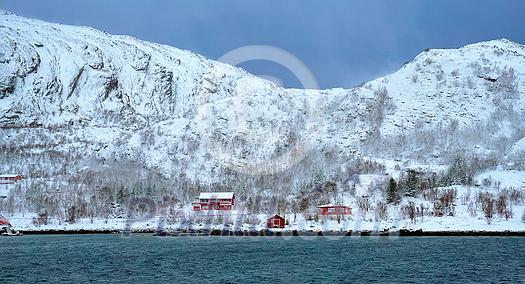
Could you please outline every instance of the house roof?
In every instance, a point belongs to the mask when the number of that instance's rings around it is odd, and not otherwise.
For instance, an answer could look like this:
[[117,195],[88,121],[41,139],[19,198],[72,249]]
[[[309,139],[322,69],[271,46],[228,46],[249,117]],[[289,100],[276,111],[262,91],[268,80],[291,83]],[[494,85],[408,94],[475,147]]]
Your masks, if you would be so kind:
[[16,177],[21,175],[18,174],[3,174],[5,175],[0,175],[0,177]]
[[271,219],[277,217],[278,217],[282,219],[284,219],[284,218],[276,214],[267,219]]
[[346,207],[348,206],[340,205],[336,205],[329,204],[325,205],[317,206],[317,208],[323,208],[338,207]]
[[211,193],[200,193],[199,199],[214,199],[212,198],[219,199],[232,199],[234,195],[234,192],[213,192]]

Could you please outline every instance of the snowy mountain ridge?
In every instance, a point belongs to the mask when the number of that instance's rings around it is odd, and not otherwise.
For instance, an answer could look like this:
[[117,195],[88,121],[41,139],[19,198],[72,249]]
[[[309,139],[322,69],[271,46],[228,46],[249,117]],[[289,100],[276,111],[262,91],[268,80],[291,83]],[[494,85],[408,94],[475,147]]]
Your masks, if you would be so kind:
[[[525,47],[506,39],[477,43],[451,50],[431,49],[421,53],[395,73],[351,89],[311,90],[285,89],[230,65],[214,61],[194,53],[125,36],[113,36],[91,28],[53,24],[21,17],[5,11],[0,15],[0,33],[5,40],[0,44],[0,145],[4,151],[3,171],[16,172],[37,177],[62,176],[68,180],[85,178],[86,167],[110,180],[112,176],[131,184],[153,174],[161,176],[166,186],[176,186],[181,195],[191,196],[202,187],[213,190],[224,188],[295,188],[319,169],[335,178],[341,172],[341,165],[354,156],[439,163],[444,163],[457,155],[497,160],[510,168],[523,169],[523,138],[525,134]],[[291,150],[303,141],[316,142],[314,148],[301,160],[273,175],[259,176],[236,172],[254,160],[271,160]],[[239,159],[228,165],[218,159],[204,143],[196,118],[202,105],[209,105],[209,135]],[[323,113],[319,136],[309,136],[310,117],[317,112]],[[51,167],[48,174],[34,174],[39,162]],[[317,102],[313,108],[309,102],[312,97],[322,97],[323,103]],[[14,154],[19,160],[7,159]],[[131,177],[127,172],[139,172]]]

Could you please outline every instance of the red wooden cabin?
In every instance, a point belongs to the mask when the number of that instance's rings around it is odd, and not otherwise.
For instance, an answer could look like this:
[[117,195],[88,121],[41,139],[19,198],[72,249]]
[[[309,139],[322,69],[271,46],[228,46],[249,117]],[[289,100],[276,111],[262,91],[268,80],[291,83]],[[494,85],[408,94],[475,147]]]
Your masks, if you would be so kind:
[[331,204],[327,205],[317,206],[317,214],[320,215],[351,215],[351,208],[347,207],[348,206],[334,205]]
[[22,179],[21,175],[17,174],[3,174],[5,175],[0,175],[0,184],[11,184]]
[[267,220],[267,227],[270,228],[284,228],[285,226],[285,219],[282,217],[278,215],[275,215],[268,219]]
[[211,193],[200,193],[198,200],[192,203],[194,211],[211,210],[232,210],[234,206],[235,197],[233,192],[215,192]]

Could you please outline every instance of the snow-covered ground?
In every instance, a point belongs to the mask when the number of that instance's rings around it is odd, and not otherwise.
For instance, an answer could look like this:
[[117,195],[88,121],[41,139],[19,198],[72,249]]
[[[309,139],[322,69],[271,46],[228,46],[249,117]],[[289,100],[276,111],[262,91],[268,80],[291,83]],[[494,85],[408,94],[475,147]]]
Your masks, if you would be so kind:
[[[525,171],[513,171],[496,170],[486,172],[476,176],[477,183],[481,184],[483,179],[489,178],[493,181],[491,186],[452,186],[458,191],[453,216],[440,217],[427,215],[417,217],[412,222],[408,217],[402,218],[401,207],[412,201],[416,204],[431,208],[433,204],[421,198],[404,198],[399,205],[388,205],[388,217],[383,220],[376,221],[372,210],[363,215],[357,208],[350,197],[343,197],[344,203],[353,207],[353,214],[343,218],[339,221],[327,219],[320,217],[318,221],[306,220],[303,215],[298,213],[294,219],[294,213],[282,214],[287,221],[287,226],[283,229],[271,229],[275,231],[283,231],[346,232],[351,231],[388,232],[393,233],[402,229],[411,231],[420,230],[424,232],[502,232],[506,231],[517,232],[525,232],[525,222],[522,217],[525,213],[525,203],[511,205],[513,216],[507,220],[496,215],[489,223],[479,207],[474,217],[469,211],[468,206],[461,200],[469,194],[470,200],[474,200],[477,192],[489,192],[497,196],[498,192],[506,188],[520,189],[525,183]],[[101,218],[84,218],[73,224],[62,222],[53,218],[48,225],[34,226],[33,219],[37,214],[29,214],[15,213],[12,217],[5,214],[9,219],[15,230],[26,231],[78,231],[82,230],[95,231],[123,231],[128,221],[132,231],[156,231],[159,227],[159,222],[162,218],[158,214],[154,218],[138,217],[136,219],[114,218],[105,219]],[[208,229],[213,230],[222,230],[226,228],[247,231],[261,231],[266,229],[266,219],[270,217],[265,214],[240,217],[242,212],[238,210],[232,211],[221,211],[225,216],[219,223],[216,218],[210,223],[206,225],[204,215],[199,218],[194,216],[191,227],[196,230]],[[361,186],[357,186],[357,195],[365,194],[370,183],[385,177],[378,175],[361,175]],[[179,228],[188,228],[180,223],[160,225],[165,232],[171,232]],[[187,205],[179,211],[187,218],[193,213],[191,205]],[[387,162],[387,173],[395,177],[398,172],[393,169],[395,163]],[[371,195],[370,200],[371,204],[375,204],[379,195]],[[425,168],[435,170],[442,167],[427,167]],[[242,218],[244,223],[240,224],[237,220]],[[199,214],[209,214],[205,210]],[[225,227],[225,223],[229,223],[229,227]],[[418,168],[416,164],[411,168]]]
[[[401,229],[414,231],[419,230],[426,232],[462,232],[467,231],[484,232],[501,232],[505,231],[520,232],[525,232],[525,222],[521,221],[521,214],[516,213],[525,211],[525,206],[514,206],[515,213],[514,217],[508,220],[496,218],[489,225],[479,212],[478,217],[472,218],[458,206],[456,216],[433,217],[427,216],[418,218],[414,224],[408,219],[394,219],[376,222],[371,219],[362,220],[355,212],[348,220],[337,221],[333,220],[321,221],[306,221],[298,215],[298,222],[293,222],[294,214],[286,214],[285,218],[292,221],[283,229],[271,229],[275,231],[319,231],[324,232],[331,231],[336,232],[359,231],[382,232],[395,232]],[[20,213],[9,218],[14,230],[23,231],[79,231],[124,231],[126,224],[126,218],[109,218],[107,224],[104,219],[95,218],[91,224],[90,219],[85,218],[74,224],[63,223],[59,224],[58,220],[54,219],[47,225],[35,226],[32,222],[32,214],[26,214],[24,218]],[[132,231],[154,231],[158,229],[159,215],[154,218],[130,223]],[[243,224],[240,228],[245,231],[253,230],[260,231],[266,229],[266,215],[260,215],[258,224]],[[192,229],[201,230],[206,228],[214,230],[224,230],[224,224],[212,224],[208,226],[201,223],[192,225]],[[181,227],[180,223],[160,227],[169,232]]]

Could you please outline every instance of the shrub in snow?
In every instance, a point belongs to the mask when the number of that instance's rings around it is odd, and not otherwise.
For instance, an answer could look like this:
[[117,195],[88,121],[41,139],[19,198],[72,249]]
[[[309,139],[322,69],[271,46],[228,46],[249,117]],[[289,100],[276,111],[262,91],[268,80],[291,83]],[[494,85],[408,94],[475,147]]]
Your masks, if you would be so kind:
[[517,205],[519,205],[523,203],[525,199],[525,189],[523,189],[519,190],[512,187],[510,187],[509,190],[509,200],[512,204]]
[[47,225],[49,222],[49,214],[47,210],[46,210],[43,212],[38,214],[38,217],[33,217],[32,223],[36,226]]
[[214,219],[213,224],[215,225],[219,225],[224,224],[224,218],[225,220],[223,213],[221,212],[220,211]]
[[69,207],[66,211],[66,222],[70,223],[71,224],[78,222],[81,218],[88,217],[90,215],[88,211],[88,205],[85,201],[81,200],[77,200],[76,204]]
[[360,212],[361,212],[363,219],[365,219],[367,211],[370,209],[370,203],[368,199],[369,198],[365,198],[357,196],[356,198],[356,202]]
[[387,211],[387,206],[384,202],[380,201],[379,200],[376,204],[374,211],[375,222],[376,221],[378,221],[387,219],[388,216]]
[[433,210],[434,215],[440,217],[452,213],[455,199],[456,199],[457,194],[457,190],[456,190],[452,188],[448,188],[450,189],[445,189],[437,190],[437,197],[436,201],[433,202],[434,209]]
[[479,192],[476,200],[481,206],[483,212],[488,224],[491,224],[494,214],[496,214],[497,213],[496,208],[496,201],[491,193],[483,192]]
[[512,214],[512,209],[508,201],[507,196],[504,192],[503,190],[495,201],[495,209],[498,214],[500,218],[504,218],[507,220],[512,217],[513,213]]
[[509,219],[513,218],[513,212],[511,207],[510,207],[506,209],[502,212],[502,217],[506,219],[504,220],[509,220]]
[[470,199],[470,188],[467,193],[462,195],[460,198],[462,206],[463,205],[467,205]]
[[408,216],[411,220],[411,222],[415,223],[416,213],[416,207],[414,202],[409,200],[408,205],[406,205],[402,206],[401,211],[401,215],[404,217]]
[[471,201],[467,206],[467,210],[469,213],[471,217],[475,217],[477,214],[477,209],[475,203]]

